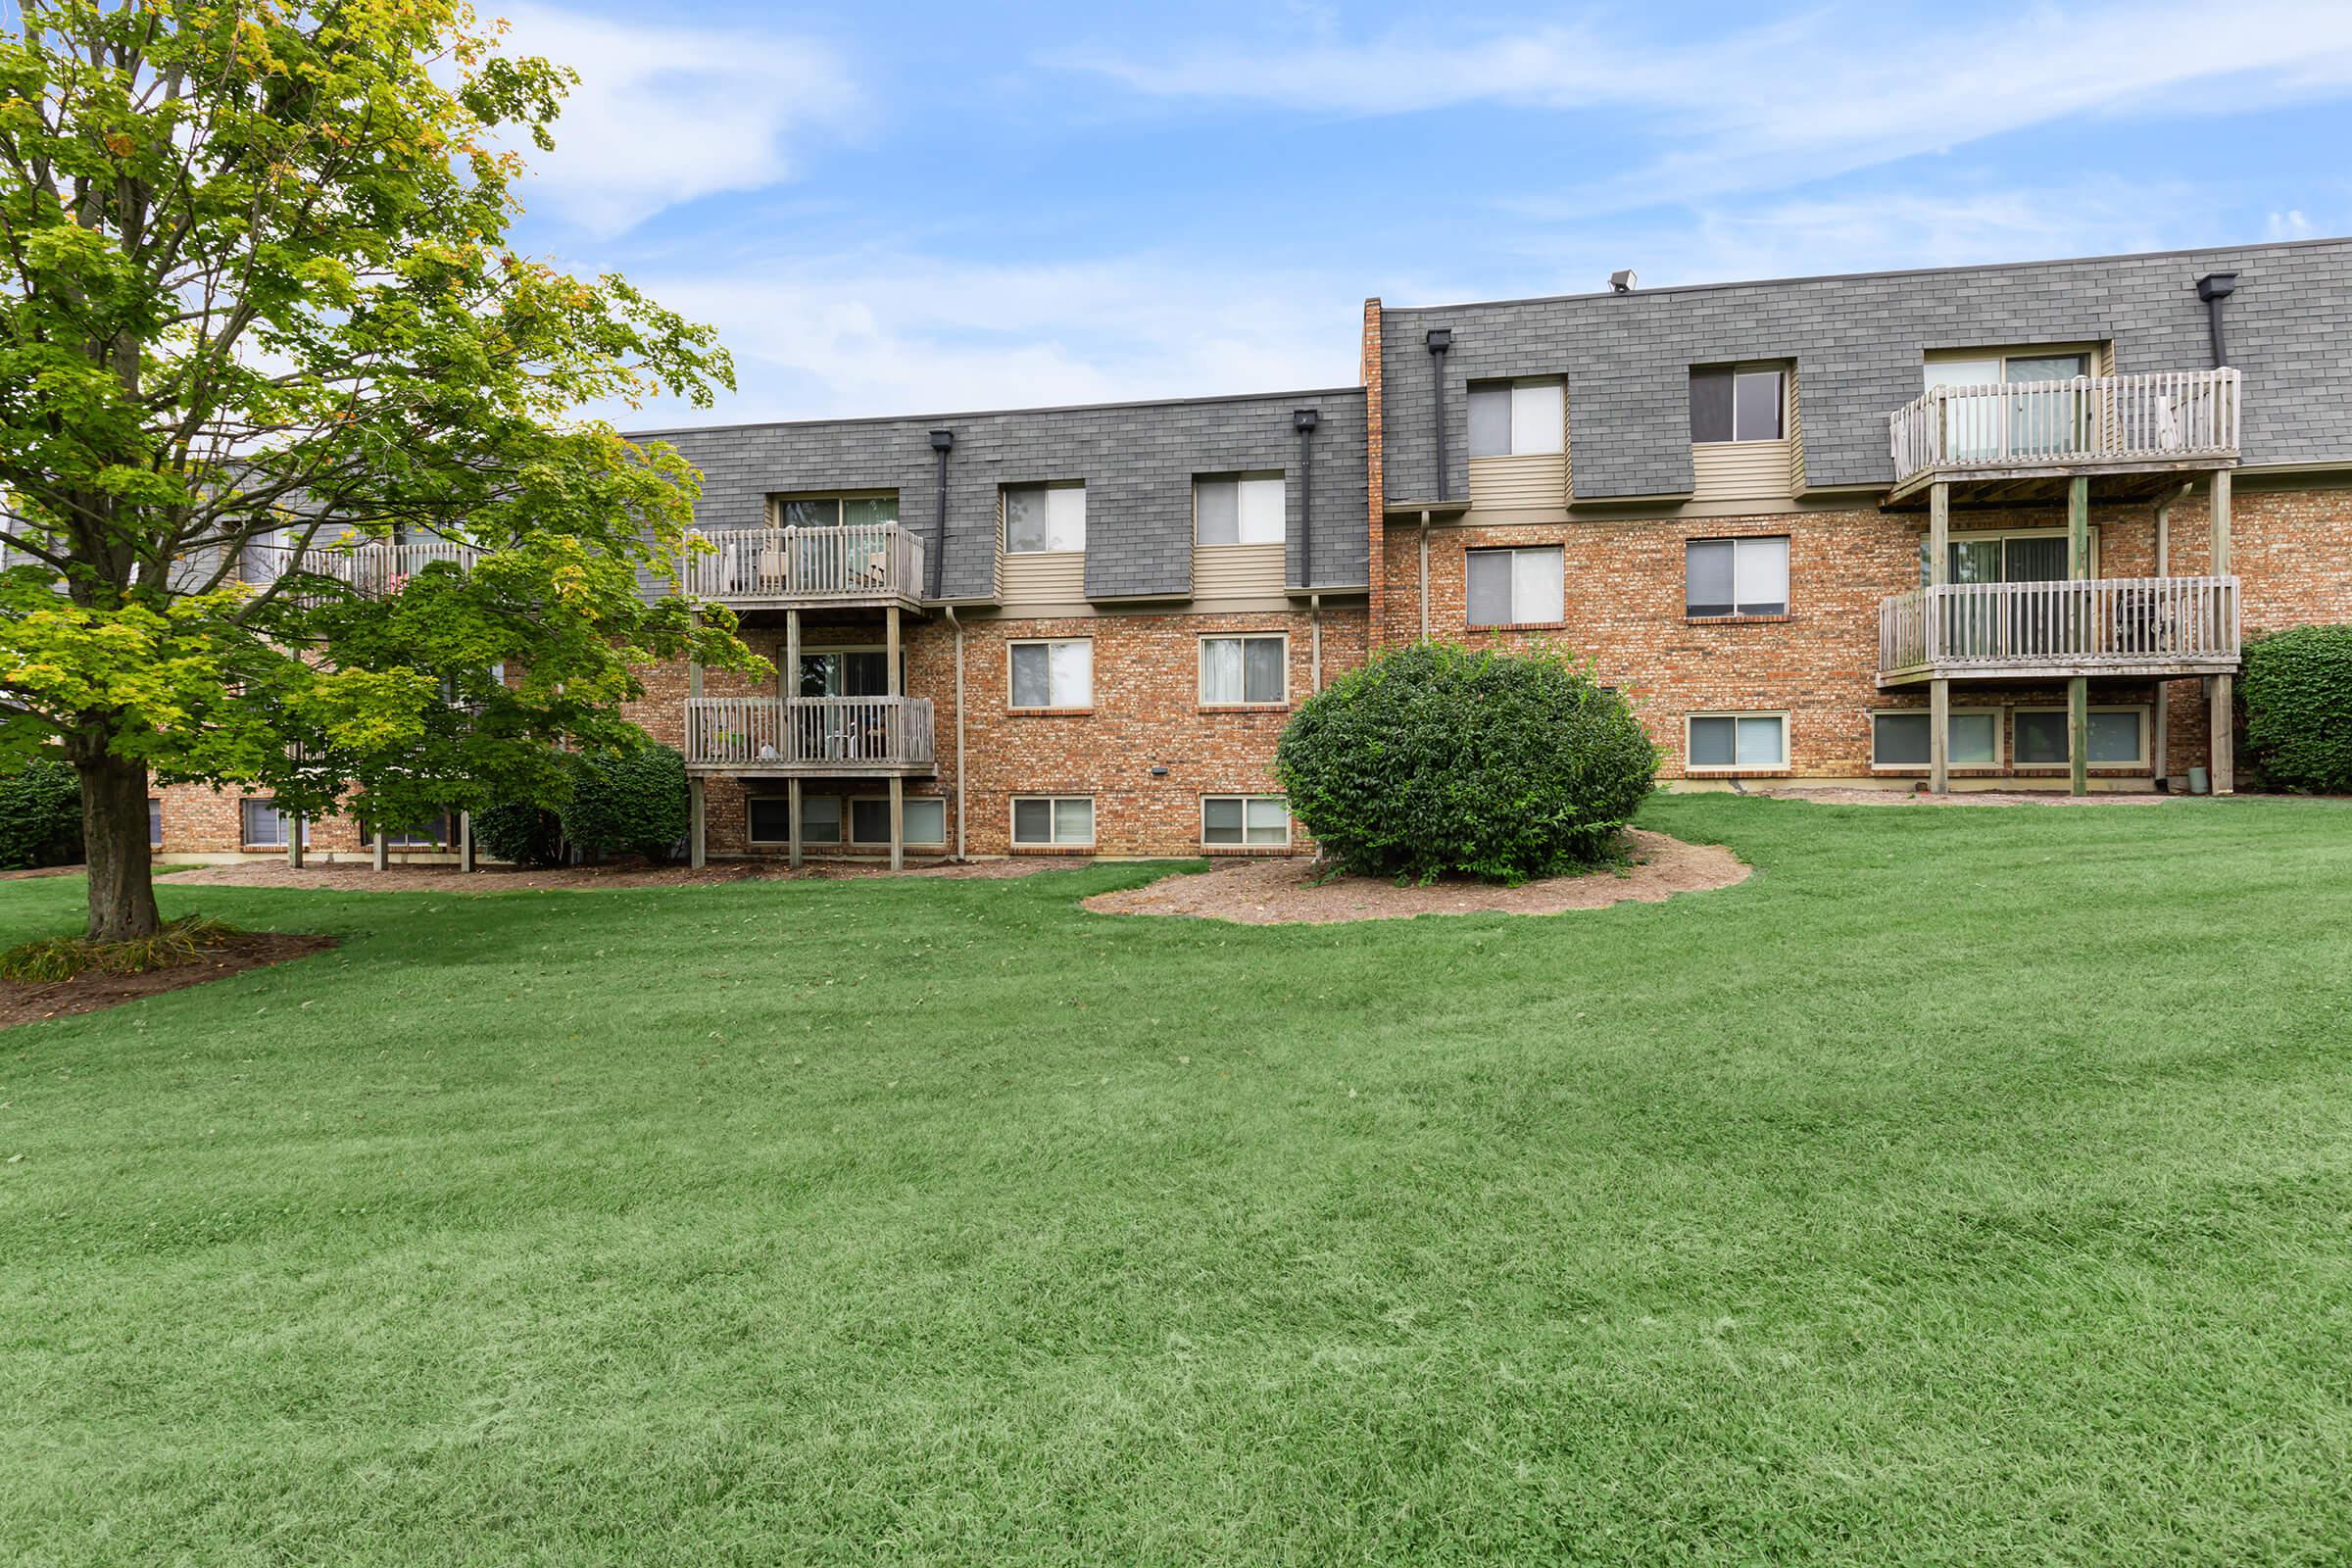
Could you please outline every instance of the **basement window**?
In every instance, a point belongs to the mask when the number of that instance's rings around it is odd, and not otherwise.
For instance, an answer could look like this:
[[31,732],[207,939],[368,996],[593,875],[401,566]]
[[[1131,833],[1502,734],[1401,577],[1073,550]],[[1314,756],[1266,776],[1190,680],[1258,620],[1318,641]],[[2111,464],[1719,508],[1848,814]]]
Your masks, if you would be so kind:
[[1089,848],[1095,840],[1094,802],[1091,797],[1015,797],[1011,803],[1012,844],[1022,847],[1051,847]]
[[1202,844],[1208,847],[1287,847],[1290,841],[1290,820],[1285,800],[1279,796],[1203,796],[1202,801]]
[[1688,720],[1687,768],[1694,770],[1785,767],[1788,760],[1788,715],[1776,714],[1723,714],[1691,715]]
[[[1873,767],[1926,767],[1931,765],[1932,715],[1926,710],[1903,710],[1873,714]],[[1999,713],[1988,710],[1952,710],[1947,721],[1947,764],[1956,767],[1987,767],[1999,765]]]

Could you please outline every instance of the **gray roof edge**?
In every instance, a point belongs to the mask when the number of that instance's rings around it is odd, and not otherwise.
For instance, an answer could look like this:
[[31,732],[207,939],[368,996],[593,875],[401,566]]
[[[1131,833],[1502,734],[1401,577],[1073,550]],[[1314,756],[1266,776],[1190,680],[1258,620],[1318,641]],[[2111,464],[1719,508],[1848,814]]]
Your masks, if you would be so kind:
[[1367,390],[1362,384],[1346,386],[1130,400],[1089,404],[1031,406],[947,412],[707,424],[618,431],[625,438],[634,440],[750,430],[784,429],[955,421],[1027,415],[1055,415],[1260,402],[1315,397],[1363,396]]
[[[1802,284],[1854,282],[1961,273],[1989,273],[2060,267],[2090,266],[2305,249],[2352,246],[2352,235],[2292,240],[2243,242],[2235,244],[1997,263],[1966,264],[1670,285],[1633,290],[1634,297],[1756,288],[1788,287]],[[1537,305],[1617,298],[1613,289],[1588,292],[1415,305],[1383,305],[1384,315]]]

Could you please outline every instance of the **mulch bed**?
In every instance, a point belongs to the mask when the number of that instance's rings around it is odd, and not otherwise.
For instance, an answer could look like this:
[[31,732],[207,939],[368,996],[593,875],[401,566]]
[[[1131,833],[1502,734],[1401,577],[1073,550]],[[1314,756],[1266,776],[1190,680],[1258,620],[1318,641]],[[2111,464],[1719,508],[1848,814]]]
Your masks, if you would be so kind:
[[197,986],[332,949],[338,945],[336,939],[323,936],[274,933],[243,933],[203,951],[190,962],[131,975],[86,972],[68,981],[31,985],[0,981],[0,1028],[103,1009],[144,998]]
[[1608,869],[1507,887],[1459,879],[1404,888],[1381,879],[1348,876],[1321,880],[1313,863],[1293,858],[1243,859],[1200,874],[1175,874],[1140,888],[1101,894],[1083,901],[1086,908],[1104,913],[1194,916],[1247,924],[1318,923],[1483,912],[1541,914],[1601,907],[1624,902],[1659,903],[1676,894],[1729,887],[1746,879],[1752,869],[1724,847],[1689,844],[1662,834],[1636,829],[1627,834],[1633,863],[1621,873]]

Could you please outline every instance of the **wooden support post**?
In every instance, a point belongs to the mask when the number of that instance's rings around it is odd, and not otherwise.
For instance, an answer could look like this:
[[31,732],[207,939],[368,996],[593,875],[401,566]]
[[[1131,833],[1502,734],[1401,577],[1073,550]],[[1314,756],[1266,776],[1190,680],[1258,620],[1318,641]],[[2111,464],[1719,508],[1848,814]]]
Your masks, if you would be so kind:
[[2091,575],[2089,516],[2089,478],[2079,474],[2070,480],[2068,494],[2068,511],[2069,577],[2075,580],[2085,580]]
[[458,827],[460,869],[462,873],[472,873],[477,869],[476,853],[469,810],[458,813]]
[[[785,656],[778,668],[778,699],[788,703],[799,695],[800,675],[800,647],[801,639],[800,612],[796,610],[787,610],[787,620]],[[787,711],[785,718],[787,737],[790,731],[790,715]],[[787,744],[783,755],[790,757],[791,751]]]
[[1930,505],[1928,581],[1929,586],[1944,586],[1949,580],[1949,483],[1939,481],[1930,485]]
[[2234,714],[2233,698],[2234,676],[2222,673],[2212,678],[2209,721],[2211,733],[2210,789],[2215,796],[2234,793]]
[[889,780],[890,836],[890,868],[894,871],[904,870],[904,777],[894,773]]
[[2071,766],[2071,794],[2078,796],[2087,795],[2087,678],[2076,675],[2068,681],[2068,715]]
[[2231,471],[2225,468],[2214,471],[2211,487],[2210,573],[2216,576],[2226,576],[2231,573]]
[[2169,704],[2171,681],[2159,679],[2156,683],[2152,717],[2151,756],[2153,780],[2161,787],[2170,787],[2165,783],[2169,778]]
[[1950,680],[1937,677],[1930,682],[1931,696],[1931,792],[1939,796],[1949,794],[1949,762],[1948,748],[1950,706]]
[[688,777],[690,810],[689,833],[689,860],[691,868],[700,869],[707,864],[707,788],[705,778],[698,774]]
[[802,781],[796,777],[788,781],[787,797],[788,812],[788,864],[797,870],[803,863],[803,846],[802,823],[803,792]]
[[894,699],[904,695],[901,665],[901,611],[895,604],[886,608],[886,694]]

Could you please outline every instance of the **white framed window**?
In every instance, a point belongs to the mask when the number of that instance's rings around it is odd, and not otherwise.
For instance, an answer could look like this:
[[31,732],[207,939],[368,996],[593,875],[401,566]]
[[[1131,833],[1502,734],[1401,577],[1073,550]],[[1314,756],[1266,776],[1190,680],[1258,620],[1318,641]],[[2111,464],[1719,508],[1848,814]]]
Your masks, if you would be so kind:
[[1468,386],[1469,456],[1473,458],[1561,453],[1564,446],[1564,383],[1557,377],[1473,382]]
[[1086,490],[1083,482],[1007,486],[1003,491],[1004,514],[1004,549],[1007,554],[1081,552],[1086,548]]
[[[850,843],[863,847],[886,847],[890,841],[890,804],[887,796],[861,796],[849,799]],[[939,797],[908,797],[903,799],[903,842],[911,845],[932,846],[945,844],[945,802]]]
[[[1971,530],[1950,535],[1947,545],[1947,582],[1956,585],[1983,583],[2067,580],[2069,573],[2069,535],[2065,528]],[[2098,576],[2099,525],[2090,527],[2088,576]],[[1920,545],[1921,586],[1929,584],[1930,540],[1923,534]]]
[[1200,700],[1204,706],[1278,706],[1287,702],[1288,641],[1286,633],[1228,636],[1205,636],[1200,639]]
[[1789,542],[1788,535],[1690,540],[1686,548],[1686,615],[1692,617],[1725,617],[1737,615],[1782,615],[1788,612]]
[[[1931,766],[1932,715],[1925,708],[1874,711],[1872,766],[1882,768],[1915,768]],[[1947,763],[1954,767],[1999,767],[2001,748],[2001,711],[1996,709],[1952,709],[1947,717]]]
[[1092,639],[1054,639],[1011,642],[1008,647],[1010,707],[1019,710],[1078,710],[1092,707]]
[[1695,444],[1780,440],[1786,436],[1786,367],[1734,367],[1694,368],[1690,372],[1690,440]]
[[1201,843],[1207,847],[1288,847],[1291,839],[1291,821],[1284,797],[1276,796],[1210,795],[1201,797]]
[[1466,552],[1466,614],[1469,625],[1557,624],[1564,616],[1564,564],[1562,548],[1552,547],[1474,549]]
[[[280,810],[274,798],[248,798],[240,801],[242,844],[251,847],[282,848],[287,846],[290,817]],[[302,843],[307,846],[310,841],[310,824],[305,820],[301,825]]]
[[[2087,710],[2085,762],[2090,767],[2148,767],[2149,709],[2143,706],[2094,706]],[[2012,756],[2016,766],[2072,766],[2071,725],[2066,708],[2021,708],[2013,710]]]
[[1286,489],[1283,474],[1272,472],[1220,477],[1200,477],[1195,480],[1196,543],[1200,546],[1281,544],[1286,539]]
[[1090,796],[1026,796],[1011,799],[1011,843],[1025,847],[1091,847],[1095,841],[1094,801]]
[[1693,714],[1687,719],[1686,770],[1775,768],[1788,766],[1788,714],[1776,712]]

